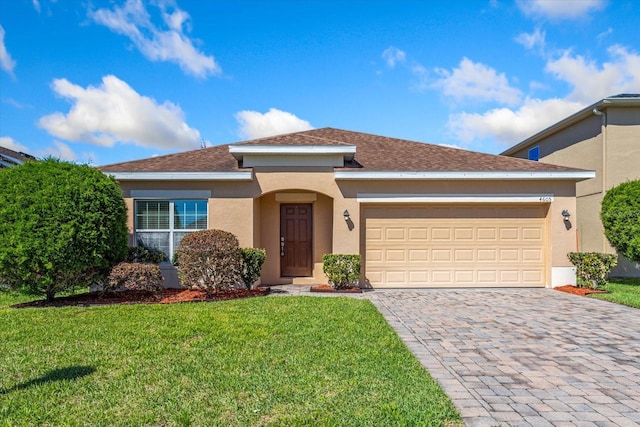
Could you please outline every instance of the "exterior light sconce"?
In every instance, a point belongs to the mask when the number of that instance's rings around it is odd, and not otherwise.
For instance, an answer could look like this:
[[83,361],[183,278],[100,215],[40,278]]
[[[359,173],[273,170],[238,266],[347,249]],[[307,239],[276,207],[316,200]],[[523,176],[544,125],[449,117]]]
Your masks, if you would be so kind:
[[344,220],[347,222],[350,220],[350,215],[348,211],[349,210],[345,210],[343,213]]
[[569,221],[570,217],[570,214],[568,210],[566,209],[565,208],[562,212],[563,220],[565,221]]

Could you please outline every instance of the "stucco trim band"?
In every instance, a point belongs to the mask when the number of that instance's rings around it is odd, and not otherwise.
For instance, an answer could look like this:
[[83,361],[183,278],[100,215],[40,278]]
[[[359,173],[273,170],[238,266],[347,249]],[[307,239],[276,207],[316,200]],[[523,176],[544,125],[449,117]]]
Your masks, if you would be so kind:
[[550,203],[554,201],[554,194],[485,194],[481,195],[475,194],[374,194],[362,194],[358,193],[357,198],[358,203]]

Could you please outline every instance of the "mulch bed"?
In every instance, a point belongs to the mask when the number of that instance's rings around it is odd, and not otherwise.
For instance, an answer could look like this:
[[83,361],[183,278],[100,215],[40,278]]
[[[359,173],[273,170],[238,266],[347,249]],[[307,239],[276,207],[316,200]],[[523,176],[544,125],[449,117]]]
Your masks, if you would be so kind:
[[599,293],[609,293],[605,290],[595,290],[588,288],[582,287],[578,287],[571,285],[564,285],[566,286],[555,287],[554,290],[581,296],[585,296],[590,294]]
[[331,286],[326,284],[324,285],[318,285],[310,287],[310,292],[314,292],[337,293],[362,293],[362,289],[358,287],[353,286],[345,289],[336,290]]
[[160,296],[144,291],[123,291],[108,293],[103,295],[99,292],[91,292],[63,297],[57,297],[53,301],[39,300],[16,304],[11,307],[15,308],[42,307],[85,306],[121,304],[136,304],[140,303],[149,304],[163,304],[185,302],[192,302],[215,301],[262,296],[269,294],[271,289],[268,287],[261,287],[249,290],[244,289],[236,290],[220,291],[208,297],[204,291],[184,289],[165,289]]

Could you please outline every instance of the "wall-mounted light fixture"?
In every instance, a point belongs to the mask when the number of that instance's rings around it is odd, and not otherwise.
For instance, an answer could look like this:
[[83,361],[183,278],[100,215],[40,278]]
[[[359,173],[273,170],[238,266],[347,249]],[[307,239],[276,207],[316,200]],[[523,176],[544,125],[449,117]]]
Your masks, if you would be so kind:
[[570,214],[568,210],[566,209],[565,208],[562,212],[563,220],[565,221],[569,221],[570,217]]
[[345,221],[349,221],[350,217],[350,215],[347,209],[343,212],[343,216]]

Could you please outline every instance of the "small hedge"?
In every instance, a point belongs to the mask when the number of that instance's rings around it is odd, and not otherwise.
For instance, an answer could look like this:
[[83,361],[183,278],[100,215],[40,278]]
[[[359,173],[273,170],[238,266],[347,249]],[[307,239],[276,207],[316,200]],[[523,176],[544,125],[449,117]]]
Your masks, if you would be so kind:
[[252,286],[261,275],[262,267],[266,259],[266,250],[258,248],[241,248],[242,266],[241,277],[248,290],[251,289]]
[[183,287],[201,289],[209,295],[222,290],[235,289],[242,286],[242,257],[237,238],[231,233],[221,230],[212,229],[193,232],[186,235],[181,241],[179,249],[175,252],[178,262],[178,273]]
[[611,269],[617,265],[617,255],[613,254],[608,254],[593,252],[584,252],[586,253],[571,252],[567,255],[571,263],[577,268],[578,286],[587,286],[591,285],[593,289],[606,285],[608,275]]
[[349,287],[358,282],[360,277],[361,263],[360,255],[332,254],[325,254],[323,257],[323,272],[327,275],[329,282],[333,287],[335,289],[344,289]]
[[156,294],[160,294],[163,289],[163,278],[158,264],[151,264],[122,262],[113,267],[103,288],[103,292],[109,292],[129,290],[147,291]]

